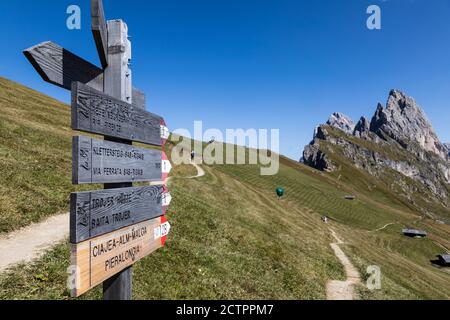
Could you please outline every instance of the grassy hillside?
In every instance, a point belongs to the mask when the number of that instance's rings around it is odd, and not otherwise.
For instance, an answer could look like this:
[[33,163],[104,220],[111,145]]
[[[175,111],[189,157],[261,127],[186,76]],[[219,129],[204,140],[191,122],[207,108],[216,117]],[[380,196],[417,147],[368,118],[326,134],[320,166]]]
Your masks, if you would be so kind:
[[[352,172],[354,179],[344,179],[312,169],[282,157],[279,173],[275,176],[261,176],[258,165],[243,165],[203,166],[207,175],[198,179],[185,179],[195,173],[192,166],[179,166],[174,168],[170,189],[174,197],[168,215],[173,227],[166,247],[135,265],[134,270],[134,295],[139,299],[324,299],[326,281],[345,279],[343,269],[330,247],[331,238],[329,227],[333,228],[347,244],[343,248],[363,275],[368,265],[379,265],[382,272],[382,290],[370,291],[362,287],[358,289],[363,299],[450,299],[450,275],[448,271],[433,267],[429,260],[450,246],[450,228],[419,216],[412,207],[380,184],[375,191],[366,185],[376,183],[360,172]],[[8,231],[68,209],[68,195],[73,189],[70,180],[70,149],[69,108],[35,92],[5,80],[0,80],[0,107],[7,112],[0,113],[0,160],[3,167],[8,166],[8,174],[1,175],[0,230]],[[62,243],[36,263],[15,267],[0,276],[0,298],[69,299],[65,286],[69,255],[68,244]],[[432,236],[428,239],[411,239],[402,237],[399,232],[403,226],[416,226],[428,230]],[[286,188],[286,197],[280,201],[276,199],[274,191],[279,185]],[[81,298],[101,298],[101,289],[97,288]],[[324,225],[319,218],[325,214],[333,218],[331,225]],[[20,190],[21,198],[11,199],[7,196],[14,190]],[[355,201],[348,201],[343,198],[350,193],[358,197]],[[22,147],[24,140],[30,141],[27,148]],[[396,223],[378,231],[374,231],[390,223]],[[58,152],[48,152],[51,145]],[[174,146],[168,143],[168,151]]]

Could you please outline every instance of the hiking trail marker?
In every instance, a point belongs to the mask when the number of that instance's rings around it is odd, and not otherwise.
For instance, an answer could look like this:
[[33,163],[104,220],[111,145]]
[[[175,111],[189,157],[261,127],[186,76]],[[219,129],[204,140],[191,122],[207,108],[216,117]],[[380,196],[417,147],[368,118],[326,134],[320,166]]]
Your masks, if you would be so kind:
[[[172,198],[165,184],[172,167],[164,151],[133,146],[133,141],[162,148],[170,134],[163,118],[145,110],[145,95],[139,90],[132,87],[131,56],[131,43],[128,36],[128,26],[121,20],[106,21],[102,0],[91,0],[92,31],[102,68],[98,67],[52,42],[44,42],[25,50],[24,54],[39,74],[43,80],[72,92],[72,129],[88,133],[104,135],[104,141],[81,136],[73,137],[73,169],[72,175],[74,184],[104,184],[105,189],[88,192],[71,193],[70,233],[72,273],[69,280],[72,297],[78,297],[103,282],[103,295],[105,300],[130,300],[132,296],[132,279],[131,266],[164,245],[171,226],[164,216]],[[133,187],[133,182],[151,182],[159,185]]]

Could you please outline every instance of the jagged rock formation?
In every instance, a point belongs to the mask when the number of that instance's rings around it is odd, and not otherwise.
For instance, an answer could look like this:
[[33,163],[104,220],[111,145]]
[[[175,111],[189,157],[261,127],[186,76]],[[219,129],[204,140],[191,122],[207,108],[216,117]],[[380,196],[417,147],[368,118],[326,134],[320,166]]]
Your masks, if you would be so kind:
[[445,146],[448,152],[449,158],[450,156],[450,143],[444,143],[444,148]]
[[[305,147],[302,160],[305,164],[317,169],[330,172],[338,171],[344,161],[359,169],[364,171],[377,178],[387,180],[393,172],[401,173],[400,178],[393,179],[391,186],[399,189],[401,194],[413,202],[416,194],[431,192],[429,197],[430,201],[436,199],[446,207],[450,207],[450,145],[441,143],[429,121],[424,113],[414,100],[398,90],[392,90],[389,95],[386,107],[379,104],[371,121],[363,117],[355,124],[350,118],[340,113],[335,113],[331,116],[326,125],[320,125],[315,131],[313,141]],[[419,186],[406,179],[420,182]]]
[[339,113],[334,113],[332,114],[327,122],[327,124],[331,126],[341,130],[349,134],[352,134],[355,128],[355,124],[354,123],[350,118],[343,114],[338,112]]
[[445,147],[439,140],[429,121],[421,109],[412,98],[408,97],[403,93],[396,90],[392,90],[389,96],[386,108],[384,108],[379,104],[375,114],[371,121],[370,130],[383,138],[387,136],[395,140],[405,148],[409,149],[411,143],[418,143],[423,150],[432,152],[444,159],[448,158],[448,153]]
[[354,135],[359,138],[365,139],[369,138],[370,127],[370,123],[368,119],[365,117],[361,117],[361,118],[357,124],[356,125],[353,134]]

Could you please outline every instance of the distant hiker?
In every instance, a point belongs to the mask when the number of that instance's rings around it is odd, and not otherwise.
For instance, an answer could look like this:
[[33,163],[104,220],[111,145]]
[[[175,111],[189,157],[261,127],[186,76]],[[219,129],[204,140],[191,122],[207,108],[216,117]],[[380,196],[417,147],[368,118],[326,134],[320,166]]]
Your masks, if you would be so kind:
[[322,220],[326,225],[328,222],[328,217],[327,216],[323,216],[322,219]]
[[195,151],[191,151],[191,160],[192,162],[195,158]]

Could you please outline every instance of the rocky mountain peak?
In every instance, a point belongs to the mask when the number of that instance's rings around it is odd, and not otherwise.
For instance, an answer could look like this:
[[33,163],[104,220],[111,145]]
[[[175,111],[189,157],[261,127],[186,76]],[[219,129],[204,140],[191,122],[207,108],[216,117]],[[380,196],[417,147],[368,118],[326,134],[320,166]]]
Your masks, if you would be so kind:
[[355,125],[353,121],[347,116],[341,113],[337,112],[332,114],[326,124],[341,130],[348,134],[353,134],[354,128],[355,130]]
[[405,148],[409,148],[412,143],[417,143],[423,149],[434,153],[445,159],[448,155],[443,145],[439,140],[427,117],[414,100],[399,90],[392,90],[389,95],[386,107],[385,109],[379,104],[371,122],[370,130],[382,138],[389,137],[396,141]]

